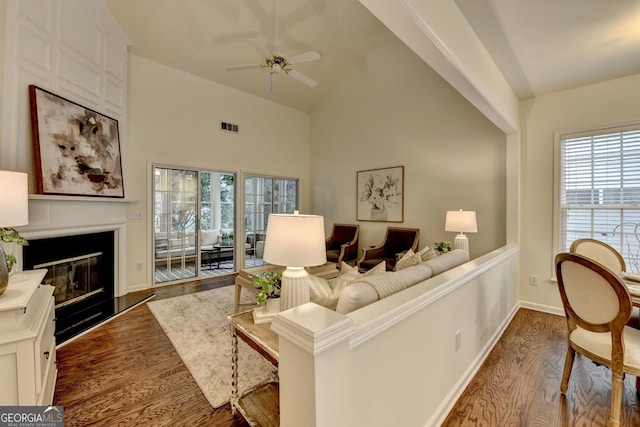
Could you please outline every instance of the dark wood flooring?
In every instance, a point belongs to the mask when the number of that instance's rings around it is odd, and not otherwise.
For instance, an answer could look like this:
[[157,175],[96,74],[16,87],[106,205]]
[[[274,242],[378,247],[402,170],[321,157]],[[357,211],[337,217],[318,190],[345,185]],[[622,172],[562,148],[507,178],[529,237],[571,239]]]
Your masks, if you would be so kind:
[[[182,426],[245,427],[249,425],[239,416],[233,417],[228,403],[217,410],[211,407],[145,303],[57,349],[58,375],[53,404],[64,406],[64,427],[79,426]],[[157,299],[166,298],[232,284],[233,276],[212,281],[198,281],[154,289]]]
[[[566,352],[567,327],[565,318],[526,309],[520,309],[480,369],[442,425],[447,427],[458,426],[538,426],[542,427],[569,426],[606,426],[609,415],[611,388],[611,373],[606,367],[596,365],[587,358],[576,355],[566,397],[560,394],[560,384]],[[625,379],[621,426],[640,426],[640,405],[636,396],[635,377],[628,374]]]
[[[65,427],[94,425],[123,426],[193,426],[244,427],[248,425],[238,416],[233,417],[228,404],[216,410],[211,407],[148,308],[143,304],[60,348],[57,353],[59,369],[54,404],[65,406]],[[563,318],[521,308],[443,424],[449,426],[605,426],[609,412],[610,392],[610,373],[606,368],[595,365],[587,359],[577,356],[566,399],[560,395],[559,386],[566,348],[566,326]],[[155,289],[157,298],[166,298],[232,284],[233,276],[210,281],[194,282]],[[626,376],[622,426],[640,426],[640,407],[635,391],[635,377]]]

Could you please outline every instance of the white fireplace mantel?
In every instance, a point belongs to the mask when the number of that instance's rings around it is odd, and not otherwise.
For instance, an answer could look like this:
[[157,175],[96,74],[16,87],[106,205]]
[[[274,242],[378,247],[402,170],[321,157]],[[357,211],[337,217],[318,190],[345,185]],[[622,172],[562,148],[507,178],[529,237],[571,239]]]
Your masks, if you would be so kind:
[[[115,235],[114,253],[114,262],[115,296],[121,296],[127,293],[126,279],[127,243],[126,234],[129,204],[136,200],[126,199],[39,195],[31,194],[29,198],[29,224],[17,228],[22,236],[28,240],[86,234],[108,231],[114,231]],[[13,252],[18,260],[17,269],[22,270],[22,252],[20,248],[13,247],[8,250]]]

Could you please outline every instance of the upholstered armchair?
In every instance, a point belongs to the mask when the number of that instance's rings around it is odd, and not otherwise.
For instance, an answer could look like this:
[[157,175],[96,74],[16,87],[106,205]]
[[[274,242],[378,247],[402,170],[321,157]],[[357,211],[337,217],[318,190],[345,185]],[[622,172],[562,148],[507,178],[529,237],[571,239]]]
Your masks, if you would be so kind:
[[326,257],[328,262],[334,262],[339,266],[342,261],[351,265],[355,264],[357,258],[359,229],[359,225],[345,224],[334,224],[331,235],[326,240]]
[[374,267],[381,262],[385,261],[387,271],[394,271],[397,260],[401,258],[404,253],[410,249],[418,252],[420,230],[412,228],[388,227],[383,240],[379,245],[368,248],[363,248],[363,252],[361,257],[357,262],[358,268],[360,272],[364,272]]

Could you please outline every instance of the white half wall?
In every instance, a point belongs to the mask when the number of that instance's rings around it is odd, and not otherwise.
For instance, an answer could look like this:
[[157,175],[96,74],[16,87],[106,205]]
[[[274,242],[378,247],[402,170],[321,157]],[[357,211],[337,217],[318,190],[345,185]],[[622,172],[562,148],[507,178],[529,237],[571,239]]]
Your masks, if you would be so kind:
[[[518,306],[516,279],[517,273],[518,251],[516,246],[507,246],[349,314],[342,315],[311,303],[281,313],[273,320],[272,329],[280,335],[280,360],[281,426],[334,427],[369,426],[435,426],[441,423],[509,323]],[[455,344],[459,334],[459,346]]]

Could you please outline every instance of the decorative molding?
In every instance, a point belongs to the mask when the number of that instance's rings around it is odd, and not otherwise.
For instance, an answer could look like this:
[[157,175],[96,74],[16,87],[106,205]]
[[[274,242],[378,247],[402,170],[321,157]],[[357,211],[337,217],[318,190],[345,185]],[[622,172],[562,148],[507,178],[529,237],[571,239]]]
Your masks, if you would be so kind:
[[[128,47],[129,40],[100,0],[54,0],[35,2],[7,0],[4,57],[2,136],[0,147],[0,169],[28,172],[33,179],[34,171],[31,142],[28,85],[35,84],[118,120],[122,129],[126,129],[127,107],[126,102]],[[124,163],[125,161],[125,135],[120,134]]]
[[[127,68],[129,40],[101,0],[57,0],[37,1],[7,0],[5,23],[2,125],[2,136],[0,140],[0,169],[22,171],[30,174],[30,189],[35,189],[35,175],[31,131],[28,86],[34,84],[114,118],[118,120],[120,129],[126,129],[127,107]],[[116,231],[116,290],[116,297],[126,294],[126,268],[127,262],[126,225],[130,200],[122,199],[95,200],[90,197],[71,197],[30,194],[29,199],[30,224],[19,229],[28,238],[65,235],[110,230]],[[126,172],[126,134],[120,133],[122,168]]]
[[313,303],[308,303],[277,314],[272,322],[272,329],[282,338],[287,340],[308,353],[315,356],[349,338],[353,331],[353,321],[348,317]]

